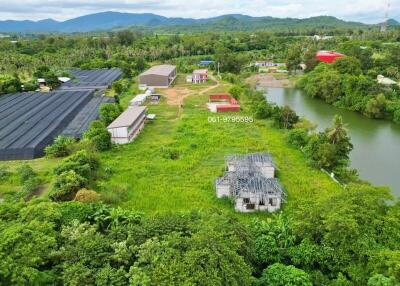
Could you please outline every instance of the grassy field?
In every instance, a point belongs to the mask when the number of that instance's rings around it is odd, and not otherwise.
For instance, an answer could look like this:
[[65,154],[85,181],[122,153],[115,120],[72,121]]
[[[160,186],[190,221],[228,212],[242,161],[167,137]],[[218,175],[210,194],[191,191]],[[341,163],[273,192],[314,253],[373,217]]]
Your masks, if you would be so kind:
[[[289,201],[286,208],[290,208],[299,198],[310,197],[325,192],[331,192],[341,188],[326,175],[307,166],[304,158],[300,151],[292,149],[286,145],[283,131],[272,128],[270,122],[256,120],[250,123],[223,122],[225,117],[229,120],[231,116],[251,116],[246,110],[238,114],[212,114],[206,108],[207,94],[201,95],[195,94],[185,99],[183,114],[178,118],[178,106],[169,106],[164,98],[158,105],[149,105],[149,112],[157,114],[157,119],[146,126],[144,130],[133,144],[118,146],[114,149],[101,155],[101,161],[112,170],[112,175],[99,183],[99,189],[105,200],[111,203],[151,214],[163,212],[216,209],[234,211],[229,201],[216,199],[214,183],[215,179],[223,174],[224,166],[224,156],[232,153],[269,152],[273,154],[279,169],[279,177],[289,195]],[[227,86],[222,84],[215,92],[226,91]]]
[[[104,201],[113,205],[124,207],[150,214],[196,210],[221,210],[234,213],[230,200],[220,200],[216,198],[214,182],[224,172],[224,157],[231,153],[269,152],[274,156],[278,169],[278,176],[288,194],[288,202],[283,208],[289,209],[297,205],[301,200],[337,191],[341,188],[325,174],[308,166],[301,152],[290,147],[285,142],[284,131],[272,128],[269,121],[262,120],[246,123],[231,122],[231,116],[252,116],[248,111],[245,97],[240,100],[245,110],[237,114],[228,113],[222,114],[212,114],[205,108],[209,92],[225,92],[230,86],[225,83],[201,95],[200,90],[210,87],[210,83],[202,86],[192,86],[178,82],[174,88],[190,88],[194,94],[185,98],[183,111],[176,105],[169,105],[164,97],[159,104],[153,105],[149,104],[149,113],[154,113],[158,116],[153,122],[149,122],[136,140],[130,144],[115,147],[111,150],[100,154],[100,160],[107,176],[97,182],[97,189],[101,194]],[[27,162],[41,175],[48,187],[52,176],[52,169],[58,164],[59,160],[43,158]],[[18,177],[14,175],[0,185],[0,193],[18,190]],[[135,87],[121,96],[121,103],[125,108],[135,93]],[[10,170],[15,170],[21,162],[2,163],[10,166]],[[237,215],[245,219],[257,216],[265,216],[267,214]]]

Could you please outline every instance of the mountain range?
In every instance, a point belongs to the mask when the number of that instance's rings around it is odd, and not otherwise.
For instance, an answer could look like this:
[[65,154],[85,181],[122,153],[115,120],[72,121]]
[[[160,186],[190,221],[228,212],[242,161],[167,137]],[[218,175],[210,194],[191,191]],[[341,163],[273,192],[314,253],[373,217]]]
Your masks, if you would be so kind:
[[[171,18],[149,13],[131,13],[111,12],[109,11],[82,16],[64,21],[57,21],[52,19],[48,19],[37,21],[23,20],[25,21],[10,20],[0,21],[0,32],[7,33],[40,33],[57,32],[62,33],[87,32],[103,30],[107,30],[137,26],[150,28],[161,27],[181,27],[197,30],[212,29],[235,30],[242,30],[285,27],[288,28],[363,28],[372,26],[358,22],[350,22],[342,20],[329,16],[322,16],[303,19],[290,18],[256,17],[238,14],[226,15],[204,19],[178,18]],[[398,21],[391,19],[388,25],[395,26],[400,25]]]

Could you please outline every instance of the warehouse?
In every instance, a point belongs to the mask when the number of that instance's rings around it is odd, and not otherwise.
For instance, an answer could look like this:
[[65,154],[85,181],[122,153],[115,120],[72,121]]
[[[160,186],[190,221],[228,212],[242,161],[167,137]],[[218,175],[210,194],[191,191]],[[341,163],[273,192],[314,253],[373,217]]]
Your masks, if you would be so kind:
[[154,66],[140,75],[139,76],[139,84],[141,87],[162,88],[167,88],[173,83],[176,78],[177,74],[176,66],[170,65],[157,65],[159,66]]
[[131,106],[126,110],[107,127],[112,137],[112,142],[118,144],[125,144],[129,143],[134,140],[139,133],[143,129],[146,117],[147,107],[143,106]]
[[0,126],[2,126],[0,137],[0,160],[11,160],[32,159],[42,156],[45,146],[51,144],[54,138],[60,134],[64,129],[75,117],[79,112],[93,97],[93,90],[88,91],[61,91],[46,93],[31,93],[33,92],[9,94],[0,97]]
[[105,69],[83,70],[70,70],[68,71],[74,78],[62,84],[59,88],[59,90],[76,90],[91,89],[104,90],[110,88],[113,82],[119,79],[122,75],[122,71],[118,68],[114,68],[110,69]]

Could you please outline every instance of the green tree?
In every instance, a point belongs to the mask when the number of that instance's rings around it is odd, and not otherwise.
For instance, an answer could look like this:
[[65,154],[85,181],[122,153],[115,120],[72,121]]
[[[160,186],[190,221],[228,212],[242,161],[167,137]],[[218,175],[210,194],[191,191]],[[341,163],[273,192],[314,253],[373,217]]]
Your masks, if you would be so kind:
[[367,103],[364,113],[366,115],[369,117],[374,118],[384,118],[385,116],[386,109],[387,103],[386,96],[385,98],[384,94],[380,94],[375,97],[370,99]]
[[258,281],[258,286],[312,286],[309,276],[306,272],[291,265],[287,266],[283,264],[277,263],[270,266],[262,272],[262,277]]
[[332,65],[332,67],[342,74],[358,75],[362,74],[361,65],[358,59],[357,59],[353,57],[347,56],[345,57],[339,58],[334,61]]
[[287,135],[287,141],[289,144],[299,148],[306,146],[308,142],[309,138],[307,130],[306,130],[302,128],[296,128],[294,129],[289,131],[289,132]]
[[102,122],[107,126],[113,122],[121,113],[121,106],[120,108],[119,104],[111,103],[101,104],[99,111],[99,117]]
[[21,85],[22,84],[19,78],[10,76],[8,75],[0,74],[0,95],[8,93],[13,93],[18,92],[22,90]]
[[105,151],[110,149],[112,145],[111,140],[111,135],[102,121],[93,121],[90,128],[83,134],[83,138],[92,144],[96,150],[101,151]]
[[239,101],[241,94],[242,96],[243,90],[240,86],[236,85],[233,85],[229,90],[229,92],[233,97],[234,98]]
[[275,121],[275,122],[279,127],[280,128],[287,129],[291,129],[299,120],[299,118],[295,112],[289,106],[285,106],[281,108],[279,107],[275,107],[273,113],[273,117]]
[[290,72],[294,72],[296,75],[296,73],[299,68],[300,63],[301,65],[302,59],[302,49],[300,45],[298,44],[294,44],[290,46],[289,46],[287,51],[286,64],[289,71]]
[[84,187],[87,181],[86,179],[78,174],[72,170],[63,172],[58,175],[54,184],[54,187],[50,196],[52,200],[57,201],[64,201],[73,200],[76,194],[80,189]]
[[44,150],[44,151],[46,155],[47,156],[51,158],[64,157],[69,155],[72,153],[72,149],[75,143],[75,139],[70,137],[61,136],[57,136],[52,145],[47,146]]

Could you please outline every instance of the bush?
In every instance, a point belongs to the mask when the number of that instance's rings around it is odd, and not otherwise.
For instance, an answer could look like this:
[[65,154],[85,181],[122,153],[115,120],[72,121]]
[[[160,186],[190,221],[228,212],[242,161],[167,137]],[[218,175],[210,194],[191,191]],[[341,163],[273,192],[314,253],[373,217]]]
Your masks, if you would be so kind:
[[57,175],[53,190],[50,196],[51,199],[55,201],[65,201],[74,199],[76,194],[80,189],[84,187],[87,181],[86,179],[78,174],[74,170],[71,170],[60,173],[62,174]]
[[270,118],[273,114],[274,106],[268,103],[268,102],[264,100],[257,103],[255,107],[255,112],[254,114],[257,119],[265,119]]
[[259,280],[258,286],[285,286],[289,285],[304,286],[312,286],[309,276],[306,272],[291,265],[287,266],[279,263],[275,263],[264,270],[262,276]]
[[62,224],[68,224],[76,220],[80,222],[83,222],[88,220],[90,216],[93,211],[91,205],[86,204],[76,201],[69,201],[59,205],[60,213],[61,211]]
[[99,165],[97,159],[91,154],[84,150],[82,150],[77,152],[69,157],[63,160],[59,166],[55,168],[54,173],[58,175],[71,170],[77,174],[85,178],[91,177],[93,172],[97,169]]
[[14,77],[7,75],[0,75],[0,95],[2,94],[18,92],[21,91],[21,84],[20,80],[16,77]]
[[23,184],[30,179],[37,176],[36,175],[36,174],[31,167],[27,164],[24,164],[17,168],[17,173],[19,177],[21,185],[22,184]]
[[84,203],[94,203],[99,201],[100,199],[99,195],[97,192],[83,188],[76,193],[75,198],[74,200],[77,201]]
[[25,181],[22,187],[21,191],[16,193],[15,199],[19,200],[20,199],[28,200],[33,194],[33,193],[37,191],[40,184],[40,179],[35,176],[36,177],[32,177]]
[[107,126],[115,120],[121,113],[121,108],[118,104],[114,103],[107,103],[101,105],[99,111],[99,117],[102,122]]
[[304,129],[293,129],[288,132],[286,139],[289,144],[299,148],[303,147],[306,145],[307,145],[309,139],[308,132]]
[[292,129],[295,123],[296,124],[299,120],[299,118],[295,112],[291,108],[287,106],[281,107],[276,106],[273,111],[273,116],[275,123],[279,128],[286,129]]
[[100,121],[96,121],[92,122],[91,127],[83,134],[83,138],[92,144],[96,150],[101,151],[105,151],[110,149],[112,145],[111,140],[111,135],[106,128],[106,126]]
[[0,166],[0,180],[4,180],[5,179],[12,174],[10,173],[12,172],[10,172],[8,167],[6,166]]
[[59,136],[55,139],[53,144],[46,147],[44,151],[45,151],[46,156],[51,158],[64,157],[69,155],[73,152],[71,152],[72,148],[75,143],[74,139],[70,137]]
[[238,101],[243,92],[243,90],[240,86],[236,85],[233,85],[229,90],[229,92],[233,97],[234,98]]

